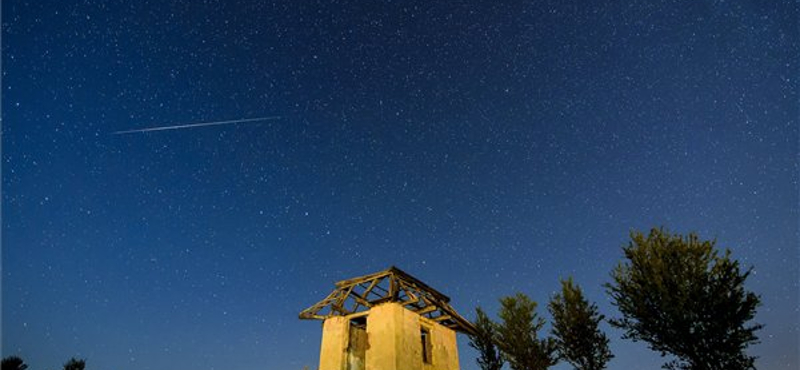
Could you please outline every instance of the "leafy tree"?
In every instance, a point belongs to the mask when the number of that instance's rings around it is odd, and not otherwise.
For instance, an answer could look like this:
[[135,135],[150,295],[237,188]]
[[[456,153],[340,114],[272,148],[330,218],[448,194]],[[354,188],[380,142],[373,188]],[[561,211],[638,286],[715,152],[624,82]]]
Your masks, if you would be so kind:
[[745,354],[746,347],[758,341],[755,333],[762,325],[746,323],[753,319],[760,302],[759,296],[744,289],[744,283],[753,268],[741,273],[738,261],[731,260],[731,253],[728,249],[721,255],[715,247],[716,241],[703,241],[694,232],[687,236],[673,235],[662,229],[652,229],[648,235],[632,231],[629,245],[623,248],[626,260],[616,266],[611,275],[613,280],[606,288],[623,317],[609,321],[612,326],[625,330],[624,338],[647,342],[652,349],[660,352],[662,356],[673,355],[678,359],[663,365],[669,369],[714,370],[719,369],[754,369],[754,358]]
[[557,360],[555,342],[552,338],[538,339],[538,332],[543,328],[545,321],[536,315],[535,310],[538,304],[521,293],[500,299],[501,305],[499,316],[501,321],[496,328],[496,342],[504,358],[514,370],[544,370],[556,364]]
[[476,329],[476,333],[470,335],[470,341],[469,345],[474,348],[479,352],[479,357],[477,361],[482,370],[500,370],[505,362],[502,358],[495,343],[496,329],[495,325],[482,309],[479,306],[476,310],[477,317],[474,325]]
[[85,360],[83,359],[79,359],[71,358],[68,362],[64,364],[63,369],[66,370],[84,370],[85,366]]
[[2,362],[0,366],[1,370],[24,370],[28,368],[28,365],[24,363],[24,362],[20,357],[14,356],[10,356],[2,359]]
[[584,297],[580,287],[573,283],[572,278],[561,281],[561,292],[553,297],[548,306],[553,319],[553,326],[552,331],[560,359],[566,360],[578,370],[600,370],[605,368],[607,363],[613,356],[608,348],[609,340],[599,328],[599,324],[605,317],[598,313],[597,307],[594,303],[590,304]]

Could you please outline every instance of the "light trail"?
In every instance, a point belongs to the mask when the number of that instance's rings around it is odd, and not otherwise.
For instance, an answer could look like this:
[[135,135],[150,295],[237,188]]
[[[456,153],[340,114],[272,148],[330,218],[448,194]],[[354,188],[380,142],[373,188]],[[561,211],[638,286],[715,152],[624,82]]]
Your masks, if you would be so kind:
[[204,122],[183,124],[137,129],[118,131],[111,133],[114,135],[160,131],[173,130],[188,128],[223,125],[235,124],[253,122],[271,120],[280,119],[282,116],[270,116],[266,117],[252,118],[210,122]]

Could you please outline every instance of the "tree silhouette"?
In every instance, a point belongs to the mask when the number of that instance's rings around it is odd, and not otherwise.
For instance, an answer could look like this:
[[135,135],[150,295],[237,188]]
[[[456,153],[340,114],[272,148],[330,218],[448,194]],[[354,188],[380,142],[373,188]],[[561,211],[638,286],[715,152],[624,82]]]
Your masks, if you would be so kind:
[[754,357],[745,355],[747,345],[757,342],[756,331],[763,326],[757,324],[746,325],[754,316],[761,299],[755,294],[745,290],[744,283],[752,269],[741,273],[738,261],[732,260],[728,249],[721,256],[715,247],[716,241],[701,241],[694,232],[687,236],[671,235],[663,229],[652,229],[647,236],[639,232],[632,232],[629,245],[623,248],[626,260],[616,266],[611,275],[613,280],[606,288],[623,317],[619,319],[610,320],[611,325],[625,330],[624,338],[646,342],[663,356],[671,353],[678,359],[665,364],[665,368],[701,370],[732,369],[754,369]]
[[471,335],[469,345],[477,350],[479,354],[477,361],[482,370],[500,370],[504,362],[495,343],[496,331],[496,324],[491,321],[482,309],[479,307],[475,309],[477,316],[474,325],[476,329],[476,333]]
[[557,363],[555,341],[551,338],[538,339],[538,333],[544,325],[544,319],[538,317],[535,311],[537,304],[522,293],[500,299],[501,307],[499,314],[501,321],[496,328],[496,342],[504,358],[514,370],[545,370]]
[[2,359],[2,363],[0,366],[1,370],[24,370],[28,368],[28,365],[24,363],[24,362],[20,357],[14,356],[10,356]]
[[553,297],[548,306],[553,319],[552,333],[554,337],[560,358],[570,363],[578,370],[603,370],[608,362],[613,356],[608,348],[609,340],[604,333],[600,331],[599,324],[605,317],[598,313],[597,307],[594,303],[590,304],[584,297],[580,287],[573,283],[572,277],[561,281],[562,291]]
[[85,360],[83,359],[79,359],[71,358],[68,362],[64,364],[63,369],[64,370],[84,370],[85,366]]

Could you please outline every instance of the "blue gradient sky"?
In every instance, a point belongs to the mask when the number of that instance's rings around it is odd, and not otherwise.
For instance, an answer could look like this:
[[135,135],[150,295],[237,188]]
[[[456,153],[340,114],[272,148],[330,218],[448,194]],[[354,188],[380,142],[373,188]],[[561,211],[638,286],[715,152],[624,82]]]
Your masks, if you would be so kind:
[[[88,370],[178,369],[315,369],[321,330],[319,322],[297,320],[298,312],[327,295],[335,281],[396,265],[452,297],[455,308],[469,318],[479,304],[495,315],[498,297],[520,291],[544,304],[558,287],[558,278],[572,275],[608,317],[618,315],[602,289],[631,231],[659,226],[716,239],[754,272],[747,285],[764,300],[756,321],[766,325],[752,350],[760,369],[798,369],[798,339],[798,27],[796,2],[700,1],[585,2],[581,1],[317,1],[2,1],[2,196],[2,352],[22,356],[33,370],[55,370],[72,355],[88,358]],[[630,343],[606,326],[615,356],[609,369],[658,369],[663,360],[640,343]],[[279,115],[277,120],[120,135],[115,131]],[[475,370],[474,353],[460,337],[462,369]]]

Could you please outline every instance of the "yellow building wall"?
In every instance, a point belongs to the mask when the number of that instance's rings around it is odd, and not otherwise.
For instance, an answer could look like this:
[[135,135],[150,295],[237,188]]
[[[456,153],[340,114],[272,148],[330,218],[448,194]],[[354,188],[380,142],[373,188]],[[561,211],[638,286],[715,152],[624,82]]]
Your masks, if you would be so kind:
[[[425,318],[417,316],[422,323],[429,329],[432,343],[432,364],[423,364],[423,370],[459,370],[459,361],[456,343],[456,332],[450,329]],[[421,357],[421,353],[418,355]]]
[[[348,344],[351,340],[350,317],[332,317],[324,321],[319,370],[459,370],[459,365],[455,331],[418,315],[396,303],[386,303],[373,307],[367,314],[366,338],[361,331],[357,337],[352,338],[357,348],[364,346],[364,357],[353,355],[354,348],[352,342],[348,353]],[[429,329],[431,345],[431,363],[423,363],[422,353],[421,326]]]
[[346,351],[349,338],[349,319],[341,316],[334,316],[325,320],[323,326],[323,332],[320,353],[320,361],[319,370],[346,370],[346,363],[347,355]]
[[366,355],[366,370],[378,369],[393,370],[399,370],[398,366],[399,358],[403,354],[398,354],[398,344],[401,338],[399,326],[400,322],[401,312],[397,309],[400,305],[392,304],[383,304],[371,308],[367,317],[367,334],[369,346]]

